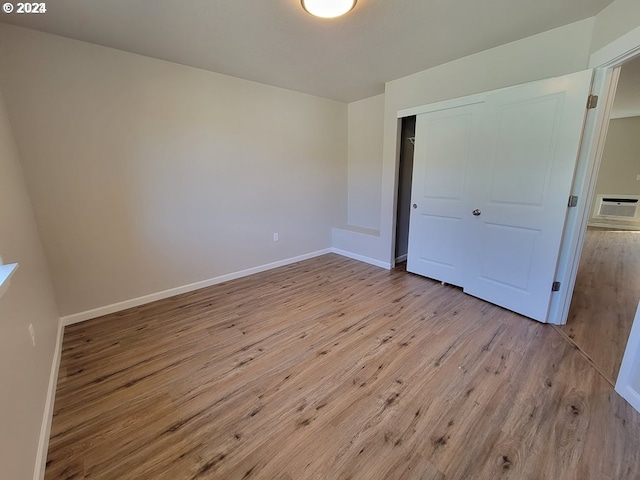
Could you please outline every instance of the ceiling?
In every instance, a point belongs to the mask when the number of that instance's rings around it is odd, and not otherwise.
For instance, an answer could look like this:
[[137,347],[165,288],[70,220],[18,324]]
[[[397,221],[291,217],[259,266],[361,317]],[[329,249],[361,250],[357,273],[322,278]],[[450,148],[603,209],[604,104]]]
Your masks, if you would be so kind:
[[47,3],[47,14],[34,15],[0,14],[0,21],[246,79],[347,102],[361,99],[384,92],[384,83],[449,61],[595,15],[613,1],[605,0],[359,0],[354,10],[342,18],[331,20],[316,19],[303,11],[298,0],[55,0]]
[[620,76],[617,87],[612,111],[611,118],[620,118],[640,116],[640,56],[624,64],[621,69]]

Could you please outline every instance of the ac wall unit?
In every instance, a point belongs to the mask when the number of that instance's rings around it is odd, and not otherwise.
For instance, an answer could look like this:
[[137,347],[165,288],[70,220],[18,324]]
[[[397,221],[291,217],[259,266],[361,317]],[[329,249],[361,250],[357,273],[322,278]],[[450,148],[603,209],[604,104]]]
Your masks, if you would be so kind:
[[599,217],[615,219],[632,220],[636,219],[639,212],[640,196],[636,195],[598,195],[597,198],[595,212],[595,217]]

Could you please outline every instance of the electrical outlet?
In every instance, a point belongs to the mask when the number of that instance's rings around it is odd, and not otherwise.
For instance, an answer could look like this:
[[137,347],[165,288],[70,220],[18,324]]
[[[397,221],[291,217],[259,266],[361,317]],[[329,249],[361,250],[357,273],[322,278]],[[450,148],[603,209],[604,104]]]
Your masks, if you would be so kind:
[[636,178],[637,181],[640,181],[640,174],[638,174]]
[[279,235],[277,232],[273,234],[273,241],[275,242],[279,240]]
[[28,329],[31,337],[31,340],[34,347],[36,345],[36,341],[35,330],[33,324],[29,324],[29,325]]

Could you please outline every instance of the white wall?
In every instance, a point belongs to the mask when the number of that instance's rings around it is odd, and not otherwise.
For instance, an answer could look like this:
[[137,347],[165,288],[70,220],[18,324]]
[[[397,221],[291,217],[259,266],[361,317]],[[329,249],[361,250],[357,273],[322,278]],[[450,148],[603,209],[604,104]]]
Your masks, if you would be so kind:
[[348,225],[378,230],[380,226],[379,208],[381,200],[381,191],[379,187],[382,174],[382,163],[384,94],[359,101],[350,103],[348,107]]
[[[6,263],[19,263],[19,267],[12,277],[8,288],[0,300],[0,477],[8,479],[27,479],[33,476],[37,450],[57,332],[58,314],[53,294],[53,290],[21,168],[3,99],[0,94],[0,254]],[[33,324],[36,336],[36,346],[32,345],[28,325]]]
[[[595,190],[595,195],[591,210],[593,214],[598,194],[609,194],[640,195],[640,181],[636,180],[637,175],[640,175],[640,117],[632,117],[611,120],[610,122]],[[631,226],[640,229],[640,221],[607,220],[591,216],[590,223]]]
[[[401,109],[423,105],[443,100],[583,70],[587,67],[594,19],[591,18],[469,56],[387,83],[385,93],[383,161],[381,182],[378,187],[381,191],[381,206],[370,205],[371,210],[367,216],[380,216],[380,234],[376,237],[371,236],[366,242],[354,240],[348,232],[340,232],[338,247],[385,262],[390,262],[393,256],[396,179],[398,151],[398,130],[397,112]],[[359,251],[359,245],[363,245],[363,251]]]
[[591,53],[596,51],[617,39],[628,32],[640,26],[640,1],[636,0],[616,0],[595,17],[595,22],[593,35],[591,45]]
[[631,61],[624,63],[620,71],[619,79],[616,88],[614,103],[611,113],[611,118],[623,118],[640,116],[640,57],[636,57]]
[[[346,104],[7,25],[0,25],[0,79],[46,254],[49,260],[57,299],[62,316],[72,314],[331,247],[331,226],[346,223],[347,185],[347,108]],[[274,243],[272,233],[279,232],[279,241]]]

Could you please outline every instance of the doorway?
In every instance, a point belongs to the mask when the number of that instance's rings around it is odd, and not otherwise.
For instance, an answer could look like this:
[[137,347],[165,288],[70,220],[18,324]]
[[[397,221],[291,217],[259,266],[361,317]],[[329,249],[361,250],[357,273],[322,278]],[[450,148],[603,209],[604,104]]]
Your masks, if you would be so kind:
[[559,330],[587,356],[606,379],[613,385],[617,377],[640,295],[640,207],[635,208],[636,203],[640,204],[640,56],[622,65],[592,202],[589,206],[589,221],[580,258],[577,276],[566,325]]

